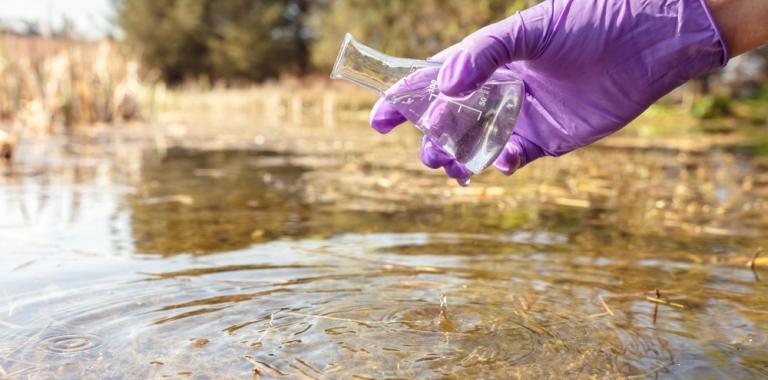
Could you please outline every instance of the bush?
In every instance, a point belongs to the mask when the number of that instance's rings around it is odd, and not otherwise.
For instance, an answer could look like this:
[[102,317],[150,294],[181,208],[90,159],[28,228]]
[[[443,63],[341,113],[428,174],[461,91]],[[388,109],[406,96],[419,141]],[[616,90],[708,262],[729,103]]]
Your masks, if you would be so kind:
[[732,113],[730,107],[728,98],[714,95],[707,95],[695,101],[692,106],[691,112],[694,117],[701,119],[713,119],[731,115]]
[[303,20],[308,8],[309,0],[124,0],[116,2],[117,22],[125,34],[126,40],[138,50],[145,64],[160,71],[164,79],[170,83],[178,83],[186,79],[197,79],[204,77],[210,80],[225,80],[230,82],[242,80],[260,81],[277,75],[283,72],[300,72],[307,69],[309,58],[307,36],[303,29]]
[[318,35],[312,50],[313,63],[319,68],[326,70],[332,66],[344,34],[349,32],[362,42],[392,55],[416,58],[425,58],[460,41],[468,34],[488,24],[502,19],[525,7],[539,2],[535,0],[478,0],[470,2],[463,0],[381,0],[377,1],[365,0],[333,0],[325,6],[316,8],[312,15],[310,24]]

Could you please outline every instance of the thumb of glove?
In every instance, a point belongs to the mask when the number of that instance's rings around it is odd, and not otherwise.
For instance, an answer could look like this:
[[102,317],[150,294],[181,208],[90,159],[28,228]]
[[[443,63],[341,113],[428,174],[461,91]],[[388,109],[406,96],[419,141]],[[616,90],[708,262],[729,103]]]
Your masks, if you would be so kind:
[[537,17],[528,26],[523,20],[526,14],[541,14],[543,10],[536,8],[545,7],[551,7],[550,0],[499,22],[485,27],[468,36],[457,46],[451,49],[438,75],[438,84],[441,92],[446,95],[455,97],[465,95],[478,89],[482,84],[486,82],[497,69],[507,63],[518,60],[531,59],[537,54],[545,33],[547,20],[542,20]]
[[516,133],[513,133],[499,156],[495,161],[494,165],[499,171],[508,176],[529,163],[545,155],[544,151],[537,145]]

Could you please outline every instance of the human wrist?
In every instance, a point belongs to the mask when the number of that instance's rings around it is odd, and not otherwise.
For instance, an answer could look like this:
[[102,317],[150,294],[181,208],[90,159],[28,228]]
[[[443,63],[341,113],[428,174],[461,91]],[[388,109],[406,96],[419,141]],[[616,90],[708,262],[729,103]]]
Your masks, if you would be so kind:
[[768,42],[768,23],[764,20],[768,19],[768,1],[762,0],[707,0],[707,4],[728,48],[730,57],[734,57],[760,46]]

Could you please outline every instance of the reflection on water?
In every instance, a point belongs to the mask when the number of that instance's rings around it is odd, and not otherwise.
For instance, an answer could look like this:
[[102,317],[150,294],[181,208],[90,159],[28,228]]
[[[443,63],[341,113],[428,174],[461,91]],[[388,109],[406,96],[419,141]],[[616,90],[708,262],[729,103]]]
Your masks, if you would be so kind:
[[228,377],[393,378],[538,377],[571,378],[612,377],[768,377],[768,287],[765,257],[752,255],[766,242],[767,163],[755,157],[719,152],[703,155],[646,151],[593,150],[532,166],[513,178],[485,174],[470,188],[457,188],[438,174],[398,161],[397,146],[383,146],[378,153],[349,154],[349,146],[318,143],[286,150],[242,149],[201,150],[174,148],[159,156],[136,141],[113,136],[108,139],[52,141],[43,146],[27,145],[27,157],[0,176],[0,245],[0,378],[95,378]]

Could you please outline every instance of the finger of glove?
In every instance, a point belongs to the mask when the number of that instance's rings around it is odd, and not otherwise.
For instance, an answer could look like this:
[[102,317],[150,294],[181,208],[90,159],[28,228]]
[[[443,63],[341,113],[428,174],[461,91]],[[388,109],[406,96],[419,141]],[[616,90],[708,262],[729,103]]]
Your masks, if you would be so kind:
[[519,169],[531,162],[545,155],[545,152],[537,145],[517,133],[513,133],[499,156],[495,161],[494,165],[499,171],[508,176],[513,174]]
[[468,186],[472,173],[465,166],[458,161],[454,160],[449,163],[448,165],[444,166],[444,170],[447,176],[456,180],[459,185],[464,186]]
[[400,80],[387,91],[384,97],[380,98],[373,107],[369,115],[369,123],[373,129],[385,135],[397,126],[405,122],[408,119],[388,101],[387,97],[403,93],[420,90],[428,87],[437,76],[438,68],[425,68],[417,71]]
[[444,150],[441,146],[437,144],[429,137],[425,136],[422,141],[421,160],[427,167],[434,169],[443,168],[448,176],[457,180],[460,184],[465,185],[468,181],[472,174],[466,167],[455,159],[451,154]]
[[433,142],[428,136],[424,136],[422,142],[420,157],[423,164],[432,169],[437,169],[445,166],[456,159],[440,146]]
[[491,77],[498,68],[507,63],[517,60],[526,59],[534,54],[537,35],[533,31],[525,30],[521,13],[502,21],[488,26],[468,36],[460,43],[460,47],[456,49],[446,58],[438,76],[438,81],[441,92],[450,96],[462,96],[476,90]]
[[397,126],[407,121],[406,117],[404,116],[389,103],[384,98],[380,98],[373,107],[369,116],[369,123],[373,129],[382,134],[388,133]]

